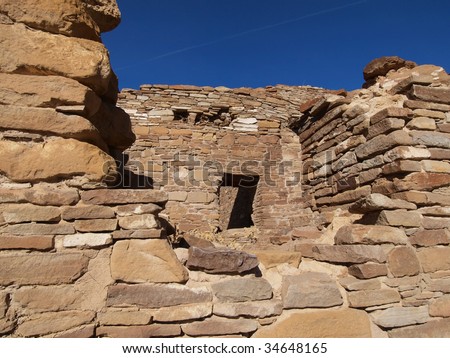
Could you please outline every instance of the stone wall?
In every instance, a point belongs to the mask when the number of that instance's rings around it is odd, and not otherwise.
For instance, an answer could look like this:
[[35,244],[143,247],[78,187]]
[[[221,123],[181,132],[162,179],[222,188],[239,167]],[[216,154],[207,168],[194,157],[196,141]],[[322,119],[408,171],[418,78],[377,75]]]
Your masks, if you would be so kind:
[[[2,108],[0,123],[0,337],[378,337],[450,337],[448,186],[448,115],[450,111],[449,80],[444,70],[435,66],[419,66],[394,58],[376,60],[365,69],[366,89],[345,93],[310,88],[278,86],[264,89],[241,89],[153,86],[122,92],[117,108],[117,81],[110,67],[108,53],[100,41],[100,33],[115,28],[121,16],[114,0],[20,1],[0,0],[0,104]],[[240,174],[259,178],[251,212],[254,228],[229,229],[226,237],[216,232],[232,214],[237,197],[240,204],[250,201],[234,183]],[[196,166],[186,162],[192,158],[202,164],[211,159],[226,169],[231,162],[254,160],[254,167],[196,173]],[[296,172],[305,174],[294,182]],[[182,186],[173,179],[185,179]]]

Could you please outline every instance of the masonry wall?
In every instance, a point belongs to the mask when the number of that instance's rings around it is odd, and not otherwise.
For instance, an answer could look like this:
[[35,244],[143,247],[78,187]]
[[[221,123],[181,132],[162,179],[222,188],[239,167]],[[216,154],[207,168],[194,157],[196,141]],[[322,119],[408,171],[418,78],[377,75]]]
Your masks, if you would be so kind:
[[[116,106],[117,86],[99,35],[117,25],[121,16],[114,1],[22,1],[17,12],[17,1],[1,1],[0,82],[0,154],[0,337],[450,337],[449,184],[449,77],[441,67],[419,66],[397,58],[377,59],[365,69],[366,88],[348,93],[287,86],[251,90],[242,89],[145,86],[139,91],[124,91],[119,102],[133,118]],[[225,166],[232,160],[253,159],[259,179],[252,219],[261,236],[245,236],[245,230],[237,230],[232,241],[213,234],[220,221],[220,185],[180,185],[172,182],[177,150],[203,162],[210,158]],[[291,171],[273,173],[276,186],[261,186],[268,152],[278,160],[293,162]],[[199,179],[194,167],[184,162],[178,171],[188,178]],[[285,181],[299,169],[303,174],[298,184],[288,188]],[[234,201],[235,187],[229,186],[225,202]],[[173,232],[173,225],[184,230],[180,236]],[[148,160],[155,161],[154,169],[147,166]],[[227,174],[247,174],[241,169]],[[169,182],[163,182],[166,168]]]

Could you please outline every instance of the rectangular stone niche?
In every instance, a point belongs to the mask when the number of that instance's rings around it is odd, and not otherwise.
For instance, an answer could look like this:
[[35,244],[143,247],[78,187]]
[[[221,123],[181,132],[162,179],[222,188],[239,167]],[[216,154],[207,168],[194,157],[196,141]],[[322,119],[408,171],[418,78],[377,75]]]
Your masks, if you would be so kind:
[[253,204],[259,180],[259,176],[250,176],[235,174],[225,173],[223,177],[221,185],[219,189],[220,221],[220,228],[222,231],[230,229],[244,228],[253,226],[252,214],[253,212]]

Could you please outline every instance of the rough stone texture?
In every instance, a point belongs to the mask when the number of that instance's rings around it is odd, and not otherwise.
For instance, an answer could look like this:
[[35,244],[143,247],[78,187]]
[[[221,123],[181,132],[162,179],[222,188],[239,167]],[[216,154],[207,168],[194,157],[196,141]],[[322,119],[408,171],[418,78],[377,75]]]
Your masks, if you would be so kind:
[[349,303],[349,307],[358,308],[364,308],[374,306],[384,305],[386,304],[400,302],[401,298],[397,290],[393,289],[381,289],[377,290],[367,290],[352,292],[348,292],[347,295]]
[[89,14],[93,19],[99,27],[101,32],[105,32],[110,31],[119,25],[121,18],[121,14],[117,4],[116,0],[86,0],[85,5]]
[[382,247],[365,245],[341,245],[337,246],[331,245],[315,245],[312,249],[315,259],[321,261],[326,261],[336,263],[352,263],[356,264],[371,261],[378,263],[382,263],[386,262],[387,257],[385,252]]
[[405,61],[405,60],[397,56],[387,56],[381,57],[373,60],[368,64],[367,64],[363,71],[364,79],[367,81],[374,78],[378,76],[382,76],[386,75],[389,71],[393,70],[397,70],[403,67],[407,67],[410,68],[415,67],[415,64],[409,61]]
[[366,244],[370,245],[387,243],[400,244],[407,244],[408,239],[404,231],[396,228],[390,227],[371,225],[347,225],[349,226],[344,226],[339,229],[335,236],[335,242],[337,245],[348,244]]
[[165,307],[155,310],[151,310],[152,317],[154,322],[178,322],[189,321],[203,318],[208,317],[212,315],[213,307],[212,303],[208,303],[204,302],[199,304],[191,304],[173,307]]
[[363,264],[351,265],[348,269],[349,274],[361,279],[368,279],[381,276],[387,276],[388,272],[386,264],[368,263]]
[[107,306],[115,306],[132,305],[145,308],[155,308],[194,303],[204,303],[212,301],[212,295],[205,287],[192,288],[188,288],[182,285],[171,284],[167,285],[155,284],[144,284],[132,285],[118,284],[118,285],[108,287]]
[[389,253],[388,258],[388,266],[390,271],[394,277],[414,276],[420,273],[420,264],[415,252],[415,250],[409,247],[396,247]]
[[[33,31],[20,24],[10,25],[0,24],[0,44],[9,50],[0,55],[0,71],[8,73],[18,73],[32,75],[60,75],[74,79],[91,88],[99,95],[106,94],[112,75],[108,53],[104,46],[97,42],[76,38],[70,38],[60,35],[56,35],[38,31]],[[77,56],[67,56],[67,54],[77,54]]]
[[232,320],[220,318],[213,318],[204,321],[182,325],[183,332],[189,336],[195,337],[196,336],[214,336],[236,334],[246,334],[254,332],[258,329],[258,325],[256,321],[248,319],[243,319],[243,318]]
[[411,244],[417,246],[433,246],[442,244],[443,245],[450,245],[450,231],[446,229],[441,229],[439,230],[423,230],[419,231],[413,235],[410,239]]
[[96,329],[96,334],[98,337],[121,338],[135,338],[172,337],[181,336],[181,329],[179,325],[170,325],[150,324],[152,325],[140,326],[101,326]]
[[392,330],[388,333],[390,338],[450,338],[450,319],[442,319],[444,320],[439,320],[427,322],[427,323],[410,327],[401,328]]
[[68,248],[73,247],[92,247],[90,248],[101,247],[112,243],[112,238],[111,234],[104,233],[98,234],[87,233],[83,234],[77,233],[79,234],[69,235],[65,236],[63,240],[63,246]]
[[422,222],[422,217],[420,213],[403,210],[396,210],[392,211],[384,210],[380,212],[377,221],[377,225],[395,226],[412,227],[419,227]]
[[87,257],[77,253],[62,253],[58,254],[40,254],[10,255],[0,256],[0,265],[2,269],[0,272],[0,285],[18,284],[23,285],[29,284],[30,285],[36,284],[47,285],[73,282],[85,272],[89,261]]
[[85,326],[79,327],[60,333],[56,334],[51,337],[58,338],[91,338],[95,336],[95,332],[96,326],[92,324],[91,325],[87,325]]
[[345,309],[326,311],[322,310],[313,312],[291,313],[269,326],[260,329],[251,337],[256,338],[368,338],[372,337],[369,316],[363,310]]
[[424,323],[429,320],[428,309],[425,305],[420,307],[394,307],[372,313],[372,317],[374,322],[378,325],[385,328],[392,328],[406,326],[416,324]]
[[218,303],[214,304],[214,310],[213,308],[214,315],[219,316],[228,317],[232,318],[241,316],[263,318],[271,316],[277,316],[281,314],[283,310],[283,306],[282,301],[278,300],[274,300],[270,301],[249,302],[237,303]]
[[40,1],[32,0],[25,0],[21,1],[20,6],[15,0],[2,0],[0,5],[4,14],[14,21],[23,23],[32,28],[63,35],[78,37],[99,41],[99,30],[97,25],[92,18],[88,15],[81,1],[65,0],[57,0],[59,1],[49,0]]
[[22,337],[34,337],[62,331],[78,326],[91,322],[95,318],[95,313],[91,311],[63,311],[59,312],[50,312],[37,315],[33,315],[29,317],[17,327],[16,334]]
[[159,227],[159,223],[156,218],[154,214],[144,214],[142,215],[137,215],[122,217],[119,218],[119,226],[124,229],[128,230],[151,229],[155,229]]
[[[116,171],[116,166],[114,160],[108,155],[98,148],[90,144],[71,139],[50,139],[43,143],[22,143],[4,140],[0,142],[0,150],[4,155],[4,160],[1,161],[0,168],[0,173],[2,173],[12,180],[19,182],[27,182],[50,181],[84,175],[89,179],[95,181],[101,181],[113,175]],[[14,158],[21,157],[20,166]],[[51,163],[47,158],[52,158]]]
[[347,277],[342,278],[339,280],[339,284],[344,287],[347,291],[351,291],[372,290],[376,290],[381,288],[381,285],[380,280],[376,279],[368,279],[360,280],[355,278],[351,276],[347,276]]
[[149,312],[134,310],[135,311],[125,310],[116,310],[112,311],[101,312],[96,316],[100,325],[105,326],[112,326],[119,325],[123,326],[138,325],[145,325],[150,324],[152,320],[152,316]]
[[441,103],[450,104],[450,90],[447,88],[440,88],[428,87],[413,85],[411,93],[415,98],[426,101]]
[[87,142],[93,144],[106,151],[106,146],[99,132],[93,124],[83,117],[75,115],[66,115],[58,112],[52,109],[44,108],[33,108],[13,106],[7,106],[1,105],[2,117],[0,123],[0,128],[7,130],[19,130],[27,132],[36,133],[43,135],[56,136],[64,138],[72,138],[83,142]]
[[37,185],[32,188],[26,189],[0,189],[0,202],[5,203],[22,203],[27,202],[38,205],[45,206],[72,205],[79,201],[79,195],[77,190],[72,188],[66,188],[50,187],[41,185]]
[[435,317],[450,317],[450,296],[448,295],[439,298],[430,302],[429,307],[429,312],[430,316]]
[[415,210],[418,207],[414,204],[403,200],[395,199],[391,199],[382,194],[378,194],[374,193],[364,198],[359,200],[350,207],[349,211],[356,213],[364,213],[384,210],[403,209]]
[[158,204],[159,203],[165,203],[167,200],[167,194],[161,191],[155,190],[133,189],[134,190],[124,189],[98,189],[82,192],[81,196],[82,201],[87,204],[102,205],[128,204],[137,203],[143,204],[148,203]]
[[422,266],[424,273],[433,272],[441,270],[450,270],[450,247],[432,247],[418,250],[417,255]]
[[6,235],[8,236],[0,236],[0,250],[17,249],[48,250],[54,248],[54,236],[18,236]]
[[190,247],[188,259],[186,265],[190,270],[199,270],[210,273],[242,273],[253,269],[257,267],[259,263],[256,256],[248,253],[227,248],[206,248]]
[[265,300],[272,298],[272,287],[267,280],[260,278],[235,278],[211,284],[215,296],[221,301],[228,302],[237,302]]
[[266,250],[262,251],[258,250],[259,251],[252,251],[253,254],[257,256],[258,260],[263,264],[266,269],[269,269],[286,263],[294,267],[299,267],[301,260],[302,256],[300,252],[290,252],[270,250]]
[[75,229],[79,232],[109,232],[114,231],[117,227],[117,219],[93,219],[91,220],[76,220],[74,224]]
[[4,234],[8,234],[21,236],[40,235],[59,235],[74,234],[75,231],[72,225],[66,223],[52,224],[30,223],[19,224],[0,227],[0,233]]
[[114,209],[117,215],[121,217],[126,216],[138,215],[147,214],[153,214],[155,215],[162,211],[163,209],[159,206],[155,204],[127,204],[129,205],[125,205],[119,206]]
[[334,280],[331,279],[328,275],[321,273],[308,272],[293,276],[283,276],[282,289],[283,304],[284,308],[316,308],[337,306],[342,304],[343,300],[339,290]]
[[116,242],[114,246],[111,258],[111,274],[114,279],[126,282],[135,283],[143,283],[147,282],[158,283],[166,283],[171,282],[180,283],[188,281],[188,274],[186,270],[178,260],[172,249],[166,240],[155,239],[157,240],[125,240]]
[[103,206],[90,205],[86,206],[72,207],[67,207],[62,209],[62,219],[69,221],[77,219],[106,219],[114,217],[114,210],[111,208]]
[[101,103],[101,99],[96,95],[94,91],[74,80],[60,76],[38,76],[18,74],[10,74],[0,73],[0,80],[3,86],[0,89],[0,104],[24,107],[56,108],[60,106],[82,106],[82,113],[89,117],[93,115],[99,110]]

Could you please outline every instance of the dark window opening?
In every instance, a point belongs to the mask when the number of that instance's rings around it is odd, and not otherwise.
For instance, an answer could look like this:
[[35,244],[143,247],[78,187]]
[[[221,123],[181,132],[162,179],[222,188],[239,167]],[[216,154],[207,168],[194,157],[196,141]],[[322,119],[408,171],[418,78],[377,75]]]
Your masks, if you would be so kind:
[[259,179],[259,176],[248,176],[225,173],[222,180],[222,183],[219,189],[220,221],[220,229],[222,230],[250,227],[254,225],[252,218],[253,208],[253,204]]

